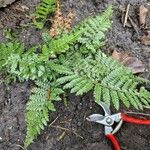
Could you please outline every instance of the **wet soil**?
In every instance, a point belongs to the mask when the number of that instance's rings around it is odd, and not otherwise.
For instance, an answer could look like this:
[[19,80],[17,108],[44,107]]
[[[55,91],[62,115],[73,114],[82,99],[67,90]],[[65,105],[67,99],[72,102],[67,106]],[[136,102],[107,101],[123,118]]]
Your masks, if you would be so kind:
[[[105,138],[103,126],[87,122],[85,117],[94,112],[100,112],[102,111],[97,105],[93,103],[91,94],[89,93],[81,97],[77,97],[72,94],[68,94],[67,99],[68,99],[67,106],[62,102],[56,104],[57,112],[50,114],[50,120],[49,124],[42,133],[28,149],[31,150],[81,150],[79,149],[88,150],[111,150],[112,148],[111,143]],[[131,7],[130,13],[137,25],[138,25],[138,15],[137,10],[140,5],[143,4],[150,9],[150,4],[149,0],[98,0],[62,0],[62,6],[63,12],[73,11],[76,15],[74,21],[74,25],[86,17],[94,15],[105,9],[109,4],[113,4],[114,9],[112,30],[107,34],[107,44],[103,50],[107,53],[113,50],[128,51],[133,55],[138,57],[144,62],[147,67],[149,67],[149,53],[148,48],[139,42],[138,37],[144,34],[142,30],[138,29],[139,33],[135,32],[134,28],[124,28],[121,22],[121,15],[120,8],[126,6],[130,1]],[[14,83],[8,86],[9,85],[0,84],[0,150],[21,150],[20,145],[23,145],[24,137],[25,139],[26,127],[24,117],[25,107],[30,91],[32,85],[28,82],[24,83]],[[20,41],[24,42],[26,47],[29,47],[37,44],[41,42],[41,31],[37,30],[31,26],[28,27],[24,26],[31,22],[29,15],[33,12],[36,5],[40,0],[17,0],[16,2],[5,8],[0,8],[0,42],[7,41],[3,33],[4,29],[11,28],[13,32],[15,32],[16,36]],[[139,126],[125,123],[116,135],[121,145],[121,150],[150,150],[150,126]],[[150,13],[147,20],[147,27],[150,28]],[[134,111],[133,109],[127,110],[126,108],[122,107],[120,111]],[[23,10],[24,6],[28,7],[28,9]],[[149,109],[143,112],[149,113]],[[144,77],[147,77],[147,74],[143,74]],[[55,123],[51,124],[55,119]],[[114,113],[115,110],[111,109]]]

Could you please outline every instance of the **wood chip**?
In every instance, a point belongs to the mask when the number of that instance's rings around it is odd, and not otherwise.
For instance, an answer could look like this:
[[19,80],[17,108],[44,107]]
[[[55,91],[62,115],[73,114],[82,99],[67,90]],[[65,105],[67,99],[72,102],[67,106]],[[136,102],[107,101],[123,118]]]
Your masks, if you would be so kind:
[[145,66],[141,60],[140,60],[136,57],[129,56],[129,54],[124,52],[117,52],[115,49],[112,54],[112,57],[120,62],[125,66],[132,70],[133,74],[135,74],[145,72]]

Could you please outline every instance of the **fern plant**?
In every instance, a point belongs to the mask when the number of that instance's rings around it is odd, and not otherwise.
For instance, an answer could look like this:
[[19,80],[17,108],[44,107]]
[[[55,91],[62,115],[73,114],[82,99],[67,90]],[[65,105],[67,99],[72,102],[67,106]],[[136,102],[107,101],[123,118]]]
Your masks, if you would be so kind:
[[42,0],[42,1],[36,8],[36,10],[34,14],[33,15],[34,18],[33,21],[34,24],[37,28],[42,29],[47,19],[48,14],[53,13],[55,12],[56,6],[56,0]]
[[49,121],[49,111],[55,111],[55,108],[53,102],[61,100],[61,97],[60,99],[59,95],[64,92],[59,88],[55,88],[55,86],[54,85],[47,82],[40,81],[36,81],[36,87],[32,89],[31,94],[29,98],[29,102],[27,103],[25,119],[26,119],[27,127],[27,133],[25,143],[25,149],[27,148],[29,144],[33,142],[33,141],[41,131],[42,130],[44,129],[44,126],[46,126],[48,121]]
[[[109,107],[111,104],[117,109],[119,109],[120,100],[128,107],[131,105],[138,109],[142,109],[144,104],[149,106],[150,100],[150,93],[142,86],[138,91],[137,86],[138,84],[148,82],[141,78],[134,76],[130,70],[123,66],[118,62],[107,56],[99,50],[104,43],[105,32],[110,28],[112,23],[110,19],[112,12],[112,7],[110,6],[101,16],[91,17],[75,26],[69,33],[64,33],[54,38],[52,38],[45,34],[44,36],[45,43],[38,48],[42,48],[39,54],[35,53],[35,47],[25,53],[21,53],[21,56],[18,52],[10,54],[5,62],[5,66],[7,67],[9,73],[15,75],[19,78],[26,80],[30,79],[35,81],[37,87],[33,89],[27,105],[25,118],[27,123],[27,133],[25,143],[25,149],[34,140],[48,122],[48,111],[55,111],[53,103],[54,100],[60,100],[59,96],[65,89],[71,89],[71,93],[76,93],[76,95],[82,95],[87,92],[93,91],[93,95],[97,103],[102,99]],[[45,22],[45,15],[49,13],[47,9],[42,9],[42,7],[49,7],[46,2],[55,2],[52,0],[43,0],[43,4],[39,6],[41,12],[37,11],[37,25],[41,25],[40,22],[44,20]]]
[[[63,90],[71,89],[71,93],[76,93],[76,95],[81,95],[89,91],[93,91],[94,98],[97,103],[102,99],[109,107],[111,103],[117,109],[119,109],[119,105],[121,100],[128,108],[131,105],[138,109],[142,109],[144,104],[149,106],[150,100],[149,102],[150,94],[147,90],[142,87],[139,91],[135,88],[139,85],[137,84],[147,82],[142,79],[133,75],[131,71],[126,68],[116,61],[109,57],[108,57],[103,53],[98,50],[103,44],[102,39],[104,39],[105,32],[111,27],[111,22],[109,18],[112,13],[112,9],[110,6],[102,15],[94,18],[89,18],[75,27],[70,33],[51,40],[49,40],[49,52],[47,47],[46,50],[41,52],[46,56],[50,56],[50,52],[57,54],[60,54],[54,61],[50,60],[49,65],[50,69],[53,72],[60,74],[60,76],[57,75],[56,85],[59,86],[63,85]],[[77,32],[77,38],[70,38]],[[69,40],[65,40],[62,43],[64,37]],[[71,41],[68,39],[74,39],[73,42]],[[58,49],[61,52],[56,53]],[[62,46],[65,44],[67,46]],[[61,54],[63,52],[64,54]]]

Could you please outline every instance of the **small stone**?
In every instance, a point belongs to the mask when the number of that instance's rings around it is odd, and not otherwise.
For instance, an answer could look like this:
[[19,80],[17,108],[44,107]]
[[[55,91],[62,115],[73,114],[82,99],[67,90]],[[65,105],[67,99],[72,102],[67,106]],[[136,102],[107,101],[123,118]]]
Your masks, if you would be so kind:
[[0,8],[3,7],[5,7],[10,4],[14,2],[15,1],[17,0],[0,0]]

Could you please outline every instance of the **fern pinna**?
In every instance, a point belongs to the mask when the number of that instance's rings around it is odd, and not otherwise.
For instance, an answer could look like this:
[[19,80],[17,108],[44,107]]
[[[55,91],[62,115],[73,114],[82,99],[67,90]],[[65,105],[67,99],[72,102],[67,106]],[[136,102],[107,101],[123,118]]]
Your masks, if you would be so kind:
[[34,18],[33,17],[33,22],[36,27],[40,29],[42,29],[47,19],[48,14],[53,13],[55,12],[56,8],[56,0],[42,0],[42,1],[36,8],[36,10],[33,16]]
[[43,130],[45,125],[47,125],[47,123],[49,120],[49,111],[55,111],[55,108],[53,104],[53,101],[58,101],[62,99],[59,96],[59,95],[64,92],[61,89],[57,88],[46,82],[38,81],[36,81],[36,85],[37,87],[32,89],[31,94],[29,100],[29,102],[27,103],[25,119],[26,119],[27,127],[27,133],[25,143],[25,148],[27,148],[30,143],[32,143],[35,138],[39,133],[40,135],[41,130]]

